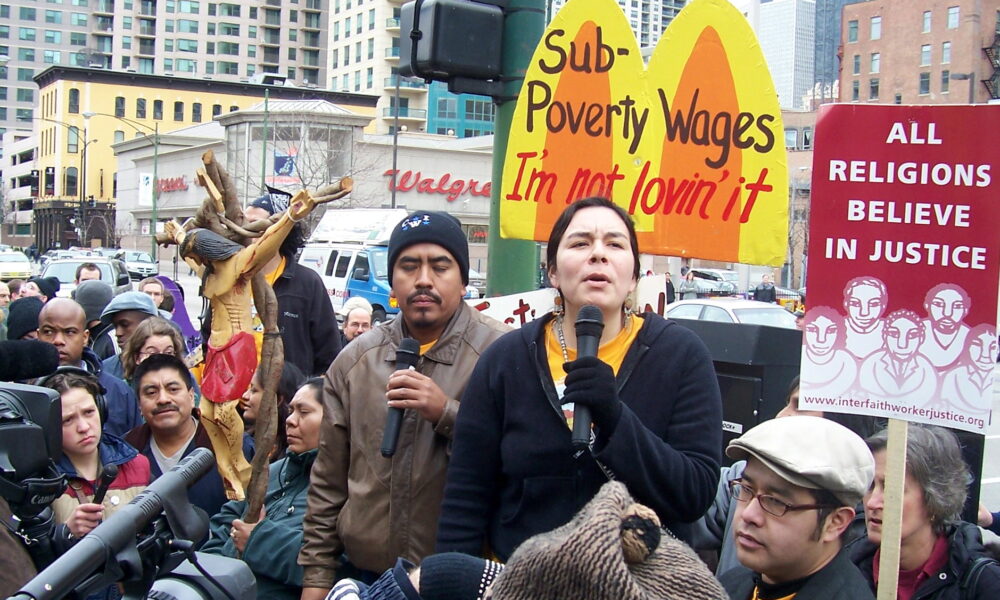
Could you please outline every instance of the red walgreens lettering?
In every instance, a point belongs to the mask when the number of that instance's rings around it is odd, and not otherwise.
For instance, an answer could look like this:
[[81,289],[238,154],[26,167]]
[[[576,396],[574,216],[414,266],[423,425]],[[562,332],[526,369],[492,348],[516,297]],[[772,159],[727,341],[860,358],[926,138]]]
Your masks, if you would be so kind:
[[432,177],[423,177],[420,171],[407,170],[400,172],[389,168],[383,175],[389,178],[388,187],[390,191],[399,191],[403,192],[412,191],[423,194],[438,194],[445,195],[449,201],[454,201],[467,192],[471,196],[491,197],[491,182],[480,183],[477,179],[453,179],[453,174],[445,173],[436,179]]
[[186,176],[178,176],[180,177],[168,178],[161,178],[157,179],[157,184],[158,192],[162,193],[166,192],[183,191],[188,190],[188,184],[186,180]]

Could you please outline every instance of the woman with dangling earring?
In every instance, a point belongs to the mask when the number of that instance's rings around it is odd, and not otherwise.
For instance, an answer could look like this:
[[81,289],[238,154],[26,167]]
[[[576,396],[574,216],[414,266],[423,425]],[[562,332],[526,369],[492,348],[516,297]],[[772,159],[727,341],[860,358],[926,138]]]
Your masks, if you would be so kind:
[[[655,509],[664,527],[687,541],[691,522],[698,520],[712,502],[717,484],[722,443],[721,399],[712,361],[704,344],[689,330],[653,313],[634,314],[631,309],[639,274],[639,254],[635,228],[627,212],[605,198],[592,197],[570,204],[555,222],[547,247],[548,278],[558,293],[556,310],[497,340],[481,357],[464,393],[457,418],[438,533],[437,551],[456,551],[506,560],[525,539],[565,524],[609,479],[623,481],[636,501]],[[577,357],[576,320],[583,306],[596,306],[603,320],[597,356]],[[571,435],[577,406],[587,406],[593,418],[589,445],[573,445]]]

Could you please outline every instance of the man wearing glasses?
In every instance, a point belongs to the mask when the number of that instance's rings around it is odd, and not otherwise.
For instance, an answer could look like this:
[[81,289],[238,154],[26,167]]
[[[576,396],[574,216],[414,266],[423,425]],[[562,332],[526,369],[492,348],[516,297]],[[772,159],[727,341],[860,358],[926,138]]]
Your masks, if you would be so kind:
[[824,418],[812,416],[791,416],[764,422],[730,443],[726,451],[730,458],[748,460],[742,477],[732,481],[732,495],[738,501],[733,526],[737,557],[743,566],[729,570],[719,578],[732,600],[823,599],[864,600],[874,598],[860,573],[842,552],[842,537],[856,514],[854,509],[873,480],[874,460],[864,441],[849,429]]

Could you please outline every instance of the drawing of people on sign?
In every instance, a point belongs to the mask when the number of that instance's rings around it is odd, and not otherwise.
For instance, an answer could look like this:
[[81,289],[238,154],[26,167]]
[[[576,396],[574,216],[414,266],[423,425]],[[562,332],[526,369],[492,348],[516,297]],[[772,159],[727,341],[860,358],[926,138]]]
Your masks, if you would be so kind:
[[907,309],[900,309],[888,315],[884,321],[883,329],[884,348],[869,355],[860,366],[859,386],[874,399],[901,401],[913,406],[926,406],[934,399],[938,388],[937,374],[931,362],[919,352],[925,337],[919,314]]
[[925,297],[924,306],[929,318],[923,322],[925,338],[920,350],[931,362],[934,366],[940,369],[952,366],[960,357],[966,345],[966,338],[971,328],[962,322],[968,314],[970,306],[970,299],[966,291],[958,285],[949,283],[941,283],[930,289]]
[[965,351],[958,364],[943,376],[941,398],[956,410],[985,415],[990,411],[993,373],[998,350],[998,345],[996,329],[988,324],[980,324],[970,330],[966,338]]
[[849,280],[844,289],[844,306],[847,316],[845,332],[845,344],[848,351],[859,359],[863,359],[883,346],[883,333],[884,323],[881,318],[886,308],[888,297],[886,285],[879,279],[869,276],[860,276]]
[[857,372],[856,359],[844,349],[845,318],[833,308],[826,306],[818,306],[810,309],[807,314],[804,326],[804,344],[802,356],[802,381],[817,395],[831,397],[841,396],[850,390],[855,383]]

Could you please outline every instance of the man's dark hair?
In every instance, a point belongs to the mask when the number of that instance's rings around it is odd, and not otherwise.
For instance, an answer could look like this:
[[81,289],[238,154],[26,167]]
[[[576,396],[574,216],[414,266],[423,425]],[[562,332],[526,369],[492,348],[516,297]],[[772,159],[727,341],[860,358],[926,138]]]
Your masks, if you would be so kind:
[[306,230],[304,222],[296,222],[291,229],[283,241],[279,248],[279,254],[289,260],[294,260],[297,254],[305,244],[306,240]]
[[185,384],[188,389],[192,389],[194,384],[193,377],[185,364],[179,357],[163,354],[154,354],[137,365],[133,374],[133,387],[137,397],[139,396],[140,387],[142,379],[147,373],[159,371],[165,369],[172,369],[180,373]]
[[96,264],[92,262],[85,262],[78,266],[75,272],[75,281],[79,282],[81,274],[84,270],[91,270],[100,272],[100,268]]

